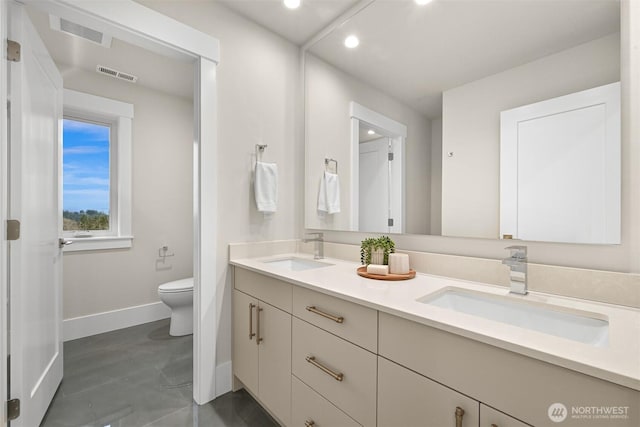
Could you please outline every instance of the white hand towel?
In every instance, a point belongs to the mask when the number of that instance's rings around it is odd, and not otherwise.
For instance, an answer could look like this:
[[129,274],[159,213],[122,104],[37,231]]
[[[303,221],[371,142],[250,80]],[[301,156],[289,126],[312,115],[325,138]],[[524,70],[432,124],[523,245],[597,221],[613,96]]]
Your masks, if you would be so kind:
[[339,213],[341,209],[340,206],[340,198],[339,179],[338,175],[325,171],[321,180],[318,198],[318,212],[324,212],[331,214]]
[[273,163],[256,162],[254,187],[255,197],[257,207],[259,212],[276,212],[277,207],[278,189],[277,191],[278,181],[278,172],[277,165]]

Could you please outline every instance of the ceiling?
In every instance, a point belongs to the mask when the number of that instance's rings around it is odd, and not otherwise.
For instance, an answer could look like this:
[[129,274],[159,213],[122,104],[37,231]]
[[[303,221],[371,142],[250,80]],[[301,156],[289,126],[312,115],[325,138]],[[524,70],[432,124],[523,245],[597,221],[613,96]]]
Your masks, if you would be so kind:
[[[310,51],[326,61],[376,87],[430,117],[438,117],[441,113],[442,91],[540,58],[611,33],[619,32],[619,0],[436,0],[421,8],[411,0],[377,0],[311,47]],[[110,48],[105,48],[85,40],[50,29],[48,15],[32,8],[28,8],[33,22],[55,61],[62,66],[79,68],[93,73],[97,64],[138,76],[138,85],[182,97],[191,98],[193,93],[193,65],[162,56],[116,39]],[[357,0],[302,0],[301,8],[293,10],[286,9],[281,0],[215,0],[238,13],[301,46],[359,1]],[[344,36],[351,33],[359,35],[361,43],[357,49],[349,50],[343,47]]]
[[[410,0],[378,0],[309,48],[312,53],[348,73],[364,81],[430,117],[439,117],[441,113],[441,97],[443,91],[535,60],[572,47],[619,31],[620,24],[619,0],[435,0],[422,8]],[[361,44],[355,49],[346,49],[343,43],[347,34],[357,34]]]
[[302,0],[301,6],[294,10],[287,9],[283,4],[283,0],[218,0],[217,2],[226,6],[230,9],[293,42],[298,45],[302,45],[347,10],[358,2],[358,0]]
[[[77,68],[96,73],[96,66],[100,65],[112,68],[138,77],[137,85],[173,95],[189,99],[193,98],[193,78],[194,74],[193,63],[189,62],[183,62],[160,55],[114,38],[110,48],[106,48],[78,37],[50,29],[49,15],[32,7],[28,7],[28,12],[31,19],[53,59],[62,68]],[[114,78],[100,74],[100,78],[112,79]],[[133,84],[122,80],[121,84],[128,85]]]

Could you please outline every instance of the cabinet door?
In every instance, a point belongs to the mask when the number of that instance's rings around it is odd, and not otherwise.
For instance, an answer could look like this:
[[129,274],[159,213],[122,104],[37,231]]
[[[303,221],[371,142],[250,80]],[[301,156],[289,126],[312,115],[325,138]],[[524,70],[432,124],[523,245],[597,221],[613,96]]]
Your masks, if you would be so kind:
[[260,342],[258,347],[259,351],[259,398],[270,411],[286,426],[290,425],[291,401],[291,315],[260,300],[258,317],[259,325],[257,331]]
[[483,404],[480,404],[480,427],[528,427],[529,425],[507,415]]
[[[378,361],[378,427],[460,427],[477,427],[479,420],[479,402],[478,402],[383,358],[379,356]],[[456,416],[457,407],[464,410],[461,425],[457,425]]]
[[314,427],[361,427],[359,424],[335,406],[298,379],[292,375],[292,426],[297,427],[311,426]]
[[258,392],[258,348],[256,338],[256,330],[258,301],[250,296],[236,290],[234,290],[233,297],[233,371],[235,376],[250,390],[257,395]]

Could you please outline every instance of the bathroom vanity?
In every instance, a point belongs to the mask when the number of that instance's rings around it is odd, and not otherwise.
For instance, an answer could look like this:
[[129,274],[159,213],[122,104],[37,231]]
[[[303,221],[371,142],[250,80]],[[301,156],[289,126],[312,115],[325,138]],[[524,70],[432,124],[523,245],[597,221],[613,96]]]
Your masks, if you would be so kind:
[[[638,310],[537,293],[521,297],[508,296],[507,288],[423,274],[410,281],[389,283],[356,276],[357,264],[335,259],[315,261],[306,255],[292,254],[258,258],[234,259],[233,326],[233,372],[236,389],[243,386],[284,426],[463,426],[499,427],[556,425],[564,416],[561,426],[636,426],[640,424],[640,347],[640,314]],[[516,326],[489,319],[485,313],[470,314],[435,302],[452,292],[492,299],[498,310],[503,302],[522,308],[523,317],[537,316],[534,326]],[[563,318],[579,325],[572,331],[546,316]],[[544,322],[552,322],[556,327],[545,331]],[[551,310],[552,314],[534,313],[538,310]]]

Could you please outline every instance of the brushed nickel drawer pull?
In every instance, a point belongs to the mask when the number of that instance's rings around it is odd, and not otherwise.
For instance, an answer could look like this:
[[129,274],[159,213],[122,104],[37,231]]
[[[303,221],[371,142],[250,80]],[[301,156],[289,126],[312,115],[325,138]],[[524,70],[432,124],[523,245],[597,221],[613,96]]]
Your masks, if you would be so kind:
[[305,427],[313,427],[315,424],[316,423],[312,420],[306,420],[305,423]]
[[257,310],[256,314],[257,320],[257,331],[256,342],[258,346],[263,340],[263,337],[261,337],[260,332],[260,314],[263,310],[263,308],[258,306],[257,305]]
[[335,372],[316,361],[315,356],[306,356],[306,361],[313,365],[334,378],[335,380],[339,381],[343,381],[344,376],[343,373],[335,373]]
[[465,412],[462,408],[458,407],[456,407],[455,414],[456,423],[456,427],[462,427],[463,417],[465,413]]
[[314,306],[308,306],[307,305],[306,310],[324,317],[334,321],[337,323],[343,323],[344,319],[344,317],[340,316],[335,316],[324,312],[319,310]]
[[253,332],[253,309],[255,306],[255,304],[251,303],[249,305],[249,339],[252,340],[253,336],[257,335]]

